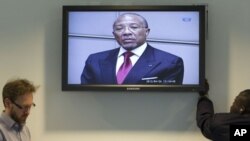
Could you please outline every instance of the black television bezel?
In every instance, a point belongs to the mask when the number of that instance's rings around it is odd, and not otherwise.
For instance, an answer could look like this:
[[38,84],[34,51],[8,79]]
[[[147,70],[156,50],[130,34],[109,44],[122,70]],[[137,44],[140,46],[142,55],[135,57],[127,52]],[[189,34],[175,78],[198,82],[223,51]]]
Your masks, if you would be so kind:
[[[189,92],[197,92],[204,89],[205,81],[205,56],[206,26],[207,12],[206,5],[157,5],[146,6],[142,5],[138,6],[131,6],[133,5],[127,6],[97,6],[91,5],[87,6],[79,5],[66,5],[62,7],[63,11],[62,28],[62,76],[61,85],[62,91],[171,91],[184,92],[182,91]],[[199,44],[200,42],[199,51],[199,84],[191,85],[187,84],[181,85],[147,85],[149,84],[141,85],[108,85],[104,84],[92,85],[68,84],[68,13],[72,11],[199,11]]]

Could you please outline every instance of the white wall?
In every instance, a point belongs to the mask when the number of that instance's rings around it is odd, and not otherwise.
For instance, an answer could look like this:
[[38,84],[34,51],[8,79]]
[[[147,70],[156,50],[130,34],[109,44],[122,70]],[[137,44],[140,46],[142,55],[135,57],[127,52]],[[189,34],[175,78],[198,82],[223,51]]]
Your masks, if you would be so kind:
[[163,0],[142,0],[134,2],[130,0],[125,1],[121,0],[42,0],[0,0],[0,84],[1,88],[7,80],[14,77],[21,77],[31,79],[34,83],[42,85],[41,86],[35,98],[37,106],[32,112],[27,123],[31,130],[34,141],[129,141],[151,141],[155,140],[162,141],[204,141],[206,140],[200,133],[196,125],[195,116],[197,97],[197,93],[178,93],[170,92],[138,93],[116,92],[61,92],[61,35],[62,13],[61,6],[70,4],[74,5],[81,4],[101,4],[105,5],[112,4],[186,4],[208,3],[209,7],[209,20],[208,39],[206,51],[206,75],[211,85],[210,96],[215,103],[215,112],[227,111],[234,98],[240,91],[249,87],[250,81],[250,67],[247,61],[250,60],[249,52],[250,30],[249,26],[250,18],[249,0],[243,0],[239,1],[231,0],[191,0],[187,2],[184,0],[165,0],[165,2],[160,2]]

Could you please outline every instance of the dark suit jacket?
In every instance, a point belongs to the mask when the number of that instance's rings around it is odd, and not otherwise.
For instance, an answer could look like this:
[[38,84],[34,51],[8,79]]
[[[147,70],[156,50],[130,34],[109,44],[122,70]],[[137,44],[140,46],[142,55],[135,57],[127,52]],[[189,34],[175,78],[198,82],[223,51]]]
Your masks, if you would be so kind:
[[[169,84],[182,84],[184,70],[183,61],[181,58],[174,55],[154,48],[148,45],[146,49],[139,59],[130,71],[124,81],[124,84],[147,84],[146,80],[142,80],[142,78],[148,78],[157,77],[156,81],[157,80],[168,82],[175,82]],[[87,60],[83,71],[81,77],[81,84],[117,84],[116,77],[116,65],[119,48],[111,50],[102,52],[90,55]]]
[[242,125],[250,124],[250,115],[246,115],[227,113],[214,113],[213,102],[206,97],[203,97],[199,99],[197,107],[197,114],[196,116],[197,124],[201,131],[204,136],[214,141],[229,141],[230,133],[230,125]]

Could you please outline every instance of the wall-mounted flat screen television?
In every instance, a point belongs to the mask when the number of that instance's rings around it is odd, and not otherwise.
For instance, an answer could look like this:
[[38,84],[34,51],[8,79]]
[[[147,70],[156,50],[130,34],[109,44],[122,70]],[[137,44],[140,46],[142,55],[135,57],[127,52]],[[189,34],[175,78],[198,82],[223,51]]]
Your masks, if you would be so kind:
[[154,6],[63,6],[62,50],[62,90],[67,91],[130,91],[199,91],[204,88],[205,74],[205,52],[206,6],[202,5],[186,5]]

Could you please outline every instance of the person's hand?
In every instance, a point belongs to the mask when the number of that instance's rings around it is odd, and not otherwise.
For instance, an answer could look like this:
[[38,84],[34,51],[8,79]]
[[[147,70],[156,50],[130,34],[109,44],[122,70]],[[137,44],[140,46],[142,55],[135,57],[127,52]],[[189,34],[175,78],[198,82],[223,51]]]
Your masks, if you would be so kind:
[[205,79],[205,83],[204,90],[199,91],[199,95],[201,96],[205,96],[208,95],[209,87],[209,85],[207,79]]

